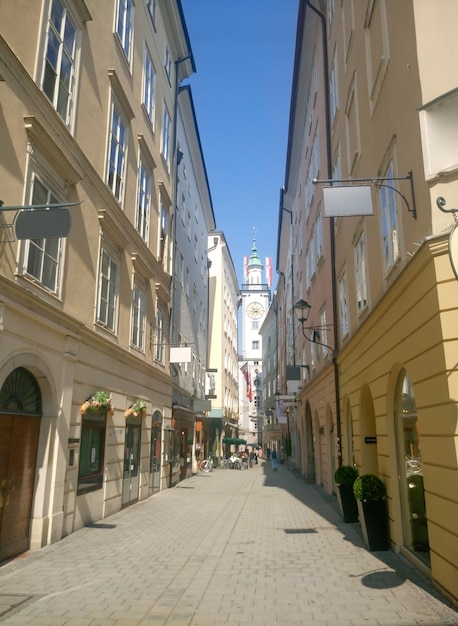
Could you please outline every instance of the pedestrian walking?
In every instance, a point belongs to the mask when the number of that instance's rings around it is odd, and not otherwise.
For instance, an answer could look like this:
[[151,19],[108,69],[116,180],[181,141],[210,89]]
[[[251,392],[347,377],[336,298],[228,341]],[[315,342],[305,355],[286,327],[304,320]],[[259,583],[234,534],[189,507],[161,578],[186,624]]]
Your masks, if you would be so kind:
[[273,471],[277,471],[278,470],[278,466],[277,453],[276,449],[273,449],[270,456],[271,460],[272,469]]

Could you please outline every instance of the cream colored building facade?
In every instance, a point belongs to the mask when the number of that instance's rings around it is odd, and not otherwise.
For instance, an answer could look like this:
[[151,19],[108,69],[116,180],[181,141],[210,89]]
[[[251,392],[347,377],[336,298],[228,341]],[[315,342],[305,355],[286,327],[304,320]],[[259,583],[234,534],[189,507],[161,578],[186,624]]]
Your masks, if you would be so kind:
[[207,384],[207,396],[211,401],[211,409],[204,424],[206,447],[206,451],[218,459],[223,453],[223,437],[237,438],[239,433],[238,426],[239,417],[238,398],[238,348],[237,326],[238,284],[235,269],[226,238],[223,232],[217,230],[208,234],[209,311],[210,311],[208,335],[209,341]]
[[173,450],[171,431],[172,389],[168,352],[172,253],[171,225],[174,199],[174,125],[178,84],[195,70],[180,2],[147,1],[45,0],[28,3],[19,20],[17,2],[0,3],[0,84],[2,149],[0,156],[1,198],[5,206],[71,203],[71,228],[67,237],[48,238],[49,230],[18,242],[15,231],[16,211],[1,212],[0,333],[0,414],[2,457],[0,466],[3,498],[0,509],[0,559],[56,541],[87,523],[94,522],[169,485]]
[[[447,60],[455,58],[454,3],[395,2],[390,0],[300,2],[284,196],[280,208],[279,269],[293,277],[293,297],[279,281],[280,308],[286,328],[279,354],[286,353],[292,335],[298,363],[305,364],[301,404],[292,421],[293,463],[330,493],[336,490],[332,475],[339,464],[355,464],[360,473],[378,474],[387,487],[391,546],[417,564],[449,598],[458,599],[458,460],[458,439],[456,362],[458,283],[448,255],[448,237],[454,217],[439,210],[435,199],[443,195],[447,208],[457,206],[456,77]],[[323,190],[329,183],[313,183],[314,179],[339,181],[347,187],[355,178],[370,186],[373,214],[343,216],[344,200],[330,218]],[[312,306],[303,327],[294,318],[293,303],[302,298]],[[285,386],[284,364],[280,364],[281,384]],[[296,338],[290,328],[296,323]]]

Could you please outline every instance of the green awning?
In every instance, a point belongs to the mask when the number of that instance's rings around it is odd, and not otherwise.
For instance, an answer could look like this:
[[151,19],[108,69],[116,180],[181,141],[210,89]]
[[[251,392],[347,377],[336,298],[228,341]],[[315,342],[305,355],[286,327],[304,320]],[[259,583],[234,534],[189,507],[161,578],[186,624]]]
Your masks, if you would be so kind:
[[222,441],[224,444],[228,444],[241,445],[245,444],[248,442],[246,440],[239,438],[228,437],[224,437]]

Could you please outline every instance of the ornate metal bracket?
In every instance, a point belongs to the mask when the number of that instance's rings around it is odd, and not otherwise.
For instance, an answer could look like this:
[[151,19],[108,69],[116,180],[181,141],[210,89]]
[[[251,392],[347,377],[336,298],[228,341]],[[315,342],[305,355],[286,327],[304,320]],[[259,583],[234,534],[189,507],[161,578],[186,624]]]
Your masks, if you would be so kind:
[[[352,183],[372,183],[379,186],[384,186],[396,192],[404,201],[408,211],[415,220],[417,217],[413,180],[413,175],[412,171],[409,171],[408,175],[403,177],[386,177],[364,178],[340,179],[333,179],[323,180],[313,179],[311,183],[316,184],[325,183],[329,184]],[[410,180],[410,186],[412,202],[412,206],[410,206],[406,197],[397,189],[393,185],[388,185],[383,181],[396,181],[399,180]]]
[[448,250],[450,262],[456,279],[458,280],[458,215],[457,217],[458,209],[453,208],[451,209],[445,209],[446,200],[441,196],[437,198],[436,203],[438,207],[442,212],[447,213],[452,213],[454,220],[454,224],[451,229],[449,236],[449,250]]
[[452,213],[455,221],[456,223],[458,220],[456,213],[457,214],[458,213],[458,209],[453,208],[451,209],[445,209],[446,201],[443,197],[439,196],[436,200],[436,203],[438,207],[442,212],[447,213]]

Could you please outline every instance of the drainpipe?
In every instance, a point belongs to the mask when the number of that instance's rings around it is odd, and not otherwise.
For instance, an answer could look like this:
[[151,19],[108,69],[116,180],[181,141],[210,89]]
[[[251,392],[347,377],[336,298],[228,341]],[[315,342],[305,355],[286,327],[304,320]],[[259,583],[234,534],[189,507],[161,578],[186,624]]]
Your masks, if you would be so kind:
[[[338,333],[337,322],[338,318],[337,301],[337,281],[335,263],[335,236],[334,217],[330,217],[330,241],[332,298],[334,353],[332,360],[334,368],[334,379],[336,411],[338,467],[342,466],[341,429],[339,373],[337,360],[338,340]],[[326,18],[324,14],[311,4],[310,0],[306,0],[306,5],[320,18],[322,37],[324,76],[325,113],[326,143],[327,175],[330,181],[332,178],[332,158],[331,135],[330,99],[328,73],[328,58],[327,39]]]

